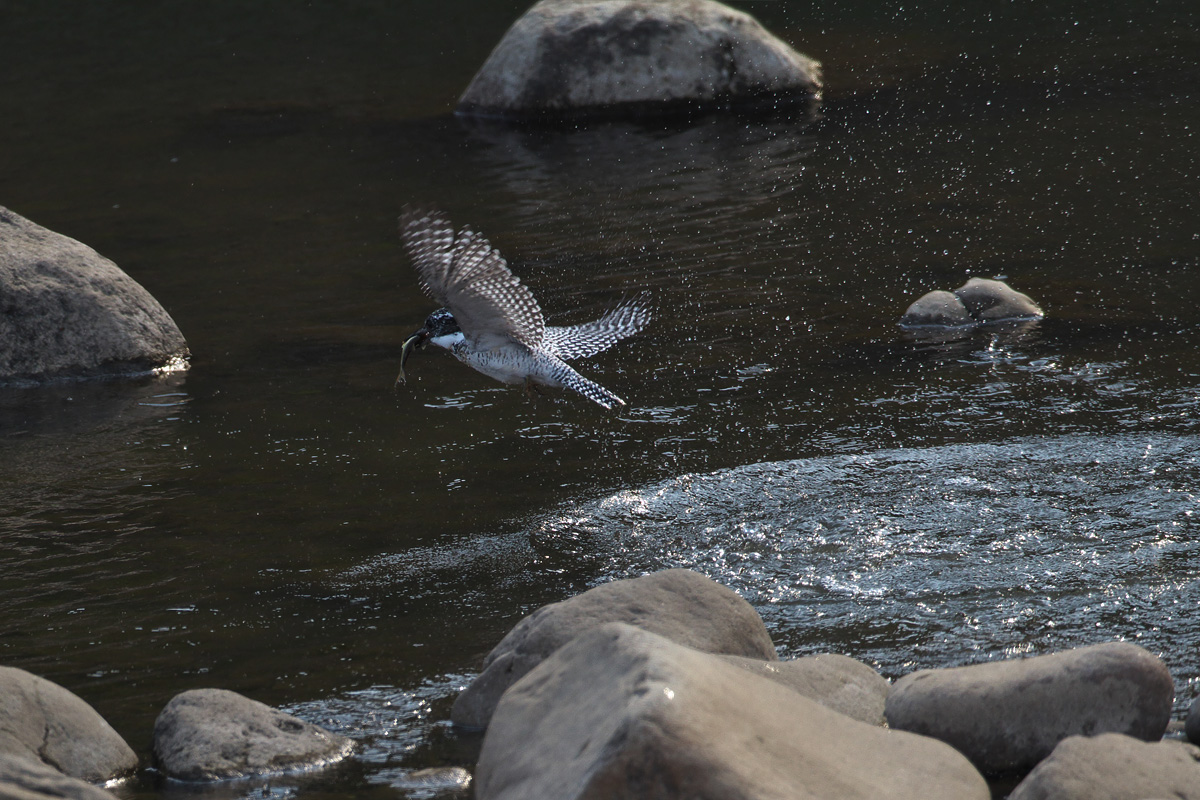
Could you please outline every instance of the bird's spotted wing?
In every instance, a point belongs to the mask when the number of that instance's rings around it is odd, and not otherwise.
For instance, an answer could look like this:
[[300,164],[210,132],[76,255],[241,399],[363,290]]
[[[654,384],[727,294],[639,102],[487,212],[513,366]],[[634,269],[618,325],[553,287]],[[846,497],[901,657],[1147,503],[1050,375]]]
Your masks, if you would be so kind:
[[544,347],[565,360],[584,358],[607,349],[620,340],[636,334],[650,322],[651,314],[648,293],[644,293],[619,305],[597,320],[580,325],[565,327],[545,327]]
[[402,238],[425,291],[450,310],[464,335],[476,348],[485,350],[509,344],[514,340],[532,347],[541,345],[545,327],[542,312],[534,296],[509,269],[504,259],[483,236],[467,228],[455,234],[450,222],[438,211],[405,209],[400,221]]

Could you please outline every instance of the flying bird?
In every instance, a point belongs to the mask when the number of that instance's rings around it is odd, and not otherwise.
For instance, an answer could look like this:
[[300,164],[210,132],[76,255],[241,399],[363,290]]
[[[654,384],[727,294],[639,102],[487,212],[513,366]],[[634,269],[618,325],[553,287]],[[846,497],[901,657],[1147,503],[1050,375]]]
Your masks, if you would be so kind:
[[507,384],[524,384],[530,392],[539,386],[570,388],[609,410],[626,404],[618,395],[579,374],[566,361],[593,355],[642,330],[651,319],[648,293],[624,301],[595,321],[564,327],[546,326],[541,308],[530,290],[510,271],[504,258],[484,237],[467,226],[456,232],[447,217],[434,210],[406,209],[400,219],[401,237],[425,292],[443,306],[429,315],[423,326],[403,343],[398,384],[405,382],[404,366],[414,350],[431,342],[450,351],[457,359],[486,375]]

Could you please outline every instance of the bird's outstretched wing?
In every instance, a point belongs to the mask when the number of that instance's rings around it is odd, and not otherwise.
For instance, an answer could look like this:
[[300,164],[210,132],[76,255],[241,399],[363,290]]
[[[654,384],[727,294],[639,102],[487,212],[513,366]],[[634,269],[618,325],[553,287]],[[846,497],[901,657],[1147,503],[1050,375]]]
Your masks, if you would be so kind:
[[400,219],[401,236],[425,291],[450,310],[464,335],[476,348],[484,350],[507,345],[514,340],[533,348],[541,344],[545,329],[543,314],[531,291],[510,271],[504,259],[483,236],[465,227],[456,234],[448,219],[438,211],[406,208]]
[[565,327],[545,327],[544,346],[559,357],[565,360],[584,358],[607,349],[620,340],[636,334],[651,321],[650,293],[643,293],[629,300],[626,300],[597,320],[580,325]]

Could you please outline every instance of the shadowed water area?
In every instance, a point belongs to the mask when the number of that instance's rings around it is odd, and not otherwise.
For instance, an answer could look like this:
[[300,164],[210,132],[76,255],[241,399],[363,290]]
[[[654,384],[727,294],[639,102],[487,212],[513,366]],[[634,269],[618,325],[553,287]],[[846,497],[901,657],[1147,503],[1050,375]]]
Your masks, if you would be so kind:
[[[525,613],[610,579],[686,565],[736,589],[760,611],[783,657],[835,651],[862,659],[888,676],[1125,638],[1163,657],[1176,679],[1178,716],[1197,693],[1199,680],[1200,272],[1198,19],[1190,4],[865,4],[740,3],[782,38],[825,64],[827,98],[812,111],[528,130],[454,119],[452,104],[524,3],[0,3],[0,205],[98,249],[151,291],[178,322],[194,354],[190,371],[162,378],[0,390],[0,661],[60,682],[95,706],[147,761],[155,715],[176,692],[199,687],[229,688],[359,739],[360,757],[320,774],[198,788],[142,777],[116,791],[126,796],[430,796],[403,781],[414,768],[473,764],[479,740],[448,726],[448,706],[491,647]],[[393,389],[401,344],[431,310],[401,249],[395,222],[403,203],[433,204],[488,236],[539,298],[552,325],[587,321],[629,292],[650,289],[658,315],[646,332],[578,366],[630,403],[613,414],[563,392],[532,401],[429,349],[408,361],[409,384]],[[1045,321],[937,335],[899,330],[895,320],[924,291],[957,288],[969,277],[1003,277],[1046,309]]]

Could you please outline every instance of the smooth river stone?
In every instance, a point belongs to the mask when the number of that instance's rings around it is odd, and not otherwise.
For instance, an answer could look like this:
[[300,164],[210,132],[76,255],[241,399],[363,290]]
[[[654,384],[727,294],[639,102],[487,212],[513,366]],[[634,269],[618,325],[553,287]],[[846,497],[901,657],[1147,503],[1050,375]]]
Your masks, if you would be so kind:
[[702,106],[766,99],[818,99],[822,87],[820,65],[772,35],[749,15],[712,0],[540,0],[512,25],[478,72],[459,100],[457,112],[464,115],[551,118],[584,112],[632,115],[662,112],[686,103]]
[[1145,649],[1125,642],[1113,642],[1042,656],[945,669],[919,671],[896,680],[885,704],[889,726],[937,738],[954,746],[987,775],[1031,769],[1068,736],[1116,732],[1152,742],[1160,739],[1169,721],[1174,697],[1174,683],[1164,663]]
[[153,748],[159,766],[168,777],[192,781],[207,781],[264,775],[322,766],[338,761],[354,748],[351,740],[231,691],[216,689],[196,689],[180,693],[165,706],[155,722]]
[[129,372],[143,372],[181,361],[189,352],[180,330],[156,299],[111,261],[80,242],[48,230],[0,206],[0,379],[35,379]]
[[1200,800],[1200,748],[1178,741],[1147,743],[1121,734],[1105,734],[1093,737],[1073,736],[1062,741],[1008,796],[1008,800],[1123,800],[1149,798],[1169,798],[1181,800]]
[[0,667],[0,754],[9,754],[45,764],[65,775],[86,781],[99,782],[122,776],[133,771],[137,765],[137,756],[120,735],[87,703],[63,687],[26,671],[10,667]]

